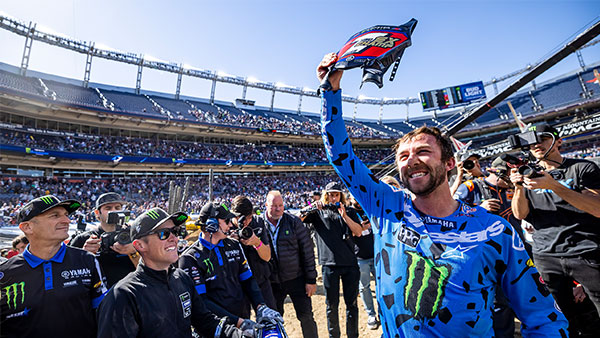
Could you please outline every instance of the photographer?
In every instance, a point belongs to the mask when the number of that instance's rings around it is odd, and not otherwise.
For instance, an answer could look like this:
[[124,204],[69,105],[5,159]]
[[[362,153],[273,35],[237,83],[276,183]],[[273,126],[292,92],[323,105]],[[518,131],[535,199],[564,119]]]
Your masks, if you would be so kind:
[[267,306],[274,309],[276,308],[275,300],[270,282],[271,269],[268,262],[271,260],[271,250],[269,237],[264,225],[264,221],[253,213],[253,204],[246,196],[238,195],[232,200],[232,211],[238,218],[233,219],[239,229],[231,237],[239,239],[255,279],[260,289]]
[[346,209],[346,199],[340,184],[336,182],[330,182],[325,189],[321,201],[316,203],[317,209],[312,208],[304,211],[303,222],[311,224],[315,230],[319,261],[322,266],[323,283],[325,290],[327,309],[327,318],[329,337],[339,337],[340,333],[338,316],[340,280],[342,279],[343,295],[346,306],[346,335],[351,338],[358,337],[358,311],[357,302],[360,274],[355,251],[355,246],[351,239],[352,235],[360,237],[362,233],[361,221],[356,212],[350,208]]
[[[81,248],[97,256],[98,261],[106,276],[107,282],[107,286],[110,288],[129,273],[135,270],[139,260],[139,255],[134,248],[129,239],[129,244],[123,244],[116,242],[110,246],[106,246],[115,239],[117,228],[117,224],[109,224],[109,213],[123,210],[123,205],[127,203],[117,194],[113,192],[111,192],[100,195],[96,201],[96,206],[94,213],[101,225],[96,229],[88,231],[78,235],[70,241],[69,245],[74,247]],[[128,237],[128,229],[120,236]],[[103,245],[103,238],[105,245]]]
[[533,236],[533,255],[537,266],[548,288],[554,296],[559,306],[569,321],[571,334],[588,333],[593,335],[598,333],[597,314],[594,323],[587,319],[583,322],[575,309],[576,304],[573,295],[573,279],[582,284],[585,292],[600,313],[600,230],[598,226],[600,214],[600,169],[592,162],[585,160],[564,158],[559,151],[562,141],[556,129],[545,123],[531,127],[538,139],[531,147],[531,153],[541,167],[539,171],[535,172],[535,165],[529,174],[525,170],[512,169],[510,179],[515,185],[515,192],[512,202],[512,209],[516,218],[524,219],[532,224],[535,229]]
[[454,194],[462,183],[468,180],[473,180],[477,178],[485,178],[485,175],[481,168],[479,160],[481,157],[481,155],[474,153],[466,153],[461,156],[459,161],[456,166],[457,170],[457,174],[454,176],[454,180],[450,187],[451,194]]

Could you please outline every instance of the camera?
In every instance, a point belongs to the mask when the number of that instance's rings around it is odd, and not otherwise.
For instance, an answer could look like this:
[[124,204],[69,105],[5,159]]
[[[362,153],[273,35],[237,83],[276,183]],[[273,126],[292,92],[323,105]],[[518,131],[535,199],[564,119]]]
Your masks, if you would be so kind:
[[[340,203],[338,202],[336,203],[332,203],[326,204],[322,206],[322,210],[327,210],[336,211],[340,208]],[[305,216],[309,214],[318,210],[318,208],[316,204],[315,205],[305,208],[300,211],[301,215]]]
[[115,224],[117,231],[107,232],[104,233],[100,236],[101,240],[101,245],[100,250],[103,251],[110,249],[110,247],[117,243],[124,245],[131,243],[130,231],[128,227],[124,228],[122,227],[126,225],[130,218],[130,211],[119,210],[117,211],[112,211],[108,213],[107,224]]
[[254,233],[253,229],[251,227],[247,226],[242,228],[237,231],[238,235],[241,239],[247,240],[247,239],[251,238]]
[[463,168],[467,170],[470,170],[474,168],[475,166],[475,165],[474,161],[470,160],[465,160],[463,163]]
[[534,163],[529,162],[527,159],[520,158],[507,154],[502,154],[501,159],[506,162],[512,167],[517,167],[520,174],[528,178],[534,178],[544,176],[539,172],[544,171],[542,167]]
[[512,149],[527,149],[531,146],[540,143],[541,141],[539,133],[533,131],[529,131],[513,135],[509,135],[508,140]]

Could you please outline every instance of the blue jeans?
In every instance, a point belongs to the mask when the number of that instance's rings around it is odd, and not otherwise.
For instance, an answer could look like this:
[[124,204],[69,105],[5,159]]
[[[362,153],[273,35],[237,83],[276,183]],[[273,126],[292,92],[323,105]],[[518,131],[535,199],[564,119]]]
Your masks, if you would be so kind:
[[362,259],[357,257],[359,267],[360,271],[359,290],[360,295],[364,306],[368,316],[376,316],[376,312],[374,308],[373,297],[372,292],[370,288],[370,279],[371,275],[375,277],[374,259]]

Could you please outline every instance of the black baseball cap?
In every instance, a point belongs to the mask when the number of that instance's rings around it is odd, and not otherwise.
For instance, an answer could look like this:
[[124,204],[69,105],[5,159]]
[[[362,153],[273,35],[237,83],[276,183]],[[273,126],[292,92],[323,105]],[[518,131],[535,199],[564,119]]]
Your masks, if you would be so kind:
[[342,185],[336,182],[331,182],[327,184],[325,188],[325,192],[342,192]]
[[476,159],[480,159],[481,157],[482,156],[478,154],[473,152],[469,152],[464,154],[460,156],[460,162],[464,162],[466,160],[471,157],[475,157]]
[[99,196],[96,200],[96,209],[98,209],[99,210],[101,206],[110,203],[119,203],[123,205],[127,203],[119,194],[113,192],[109,192]]
[[539,134],[552,134],[554,137],[559,138],[559,134],[558,131],[547,123],[539,123],[528,128],[529,131],[534,131]]
[[206,222],[209,218],[226,219],[224,220],[235,218],[236,216],[228,210],[228,209],[224,204],[220,204],[216,202],[209,202],[203,206],[200,212],[199,216],[199,220],[204,224],[206,224]]
[[130,235],[132,240],[139,239],[147,235],[154,230],[167,221],[172,220],[176,227],[185,223],[189,216],[183,212],[176,212],[170,215],[164,210],[160,208],[153,208],[143,213],[134,220],[130,229]]
[[24,206],[20,210],[17,217],[17,222],[20,223],[28,221],[37,216],[55,207],[59,206],[64,207],[67,211],[69,215],[76,211],[81,205],[80,201],[74,200],[68,200],[62,201],[56,197],[52,195],[41,196],[30,201]]

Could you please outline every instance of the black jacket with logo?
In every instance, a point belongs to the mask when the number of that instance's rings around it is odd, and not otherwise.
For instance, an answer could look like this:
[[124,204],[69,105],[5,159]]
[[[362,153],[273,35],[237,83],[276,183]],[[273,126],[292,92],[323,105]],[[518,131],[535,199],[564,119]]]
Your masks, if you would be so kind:
[[[185,272],[177,268],[171,268],[167,271],[157,271],[149,268],[141,261],[136,270],[128,275],[115,285],[106,295],[100,306],[98,314],[98,337],[192,337],[191,326],[193,325],[196,331],[207,337],[214,337],[220,321],[218,317],[209,312],[201,298],[196,294],[192,280]],[[225,319],[226,325],[222,330],[221,337],[241,337],[239,330],[235,329],[229,319]]]
[[[272,256],[271,261],[274,270],[271,275],[271,281],[275,283],[279,283],[295,279],[303,275],[306,284],[315,284],[317,275],[315,265],[314,246],[308,230],[299,218],[286,212],[285,212],[279,222],[279,230],[277,234],[276,243],[271,245]],[[270,224],[266,219],[266,213],[259,218],[264,224],[271,237],[271,243],[275,241]]]

